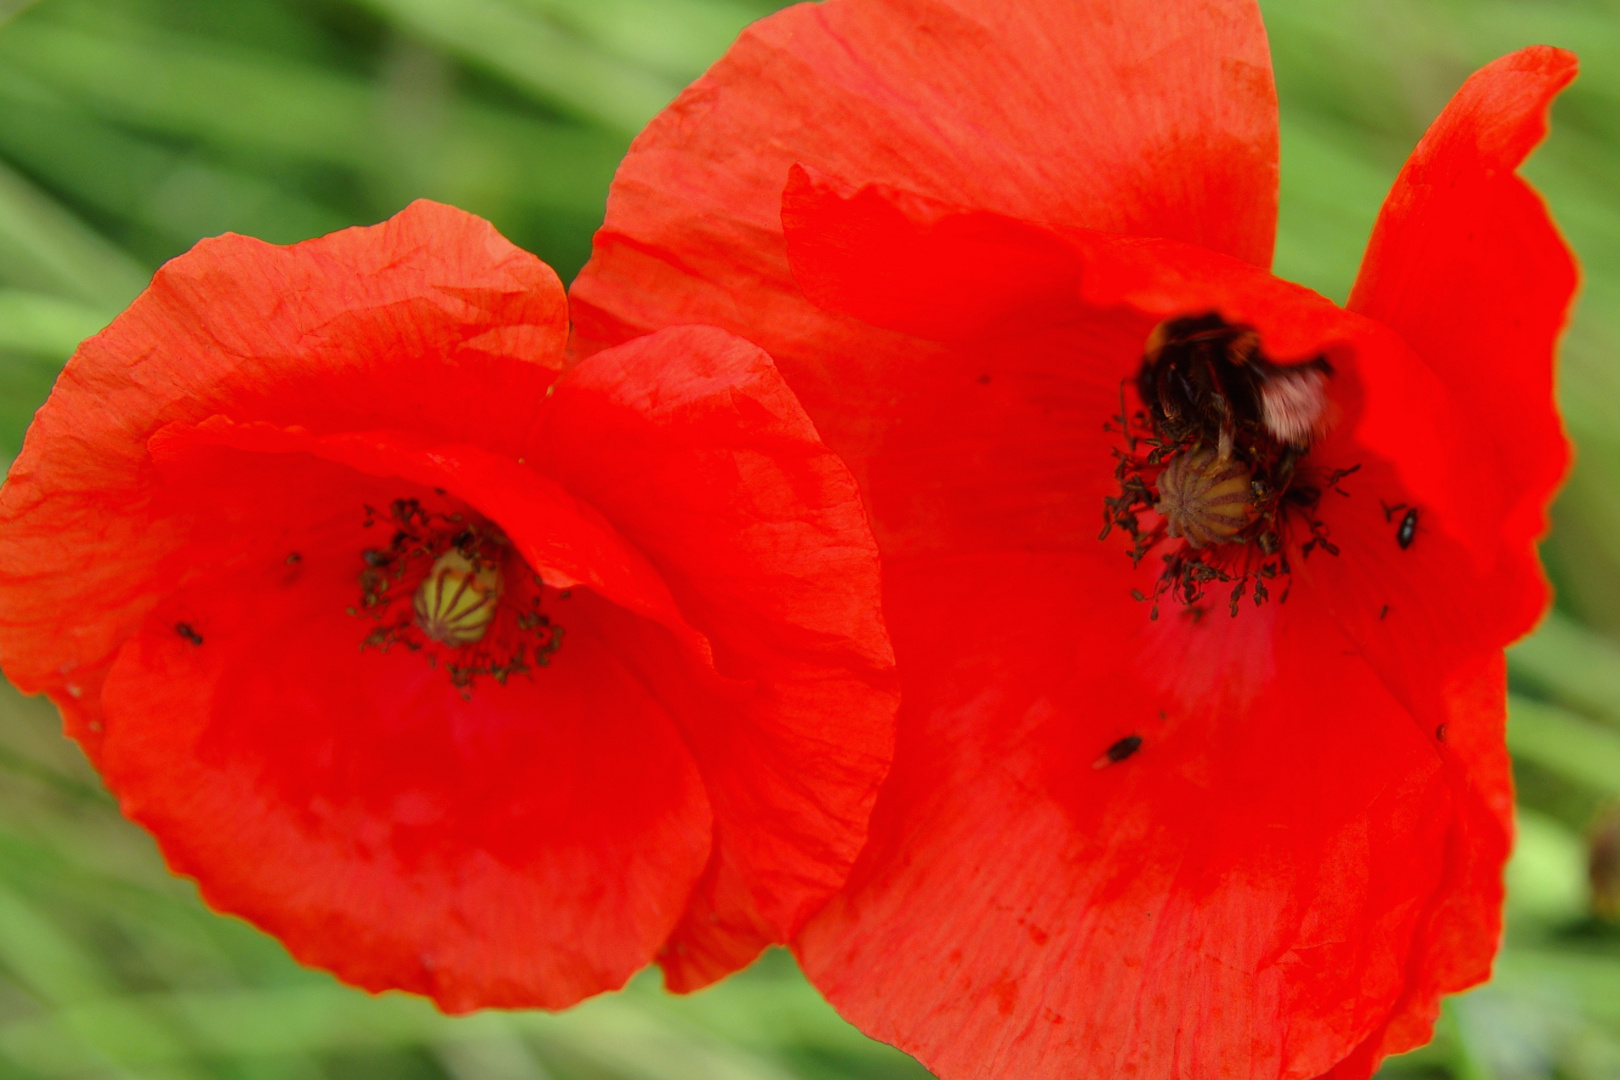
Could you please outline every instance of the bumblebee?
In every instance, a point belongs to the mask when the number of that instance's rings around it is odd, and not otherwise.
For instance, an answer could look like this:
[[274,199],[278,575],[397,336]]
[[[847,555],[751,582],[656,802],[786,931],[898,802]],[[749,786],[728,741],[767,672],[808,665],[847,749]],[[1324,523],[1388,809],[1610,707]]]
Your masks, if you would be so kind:
[[1231,457],[1234,449],[1246,445],[1252,454],[1268,441],[1303,450],[1322,434],[1328,416],[1327,381],[1332,369],[1323,356],[1295,365],[1275,364],[1262,356],[1259,337],[1254,331],[1229,325],[1217,315],[1171,320],[1157,327],[1148,340],[1136,387],[1155,430],[1169,443],[1214,445],[1222,461]]

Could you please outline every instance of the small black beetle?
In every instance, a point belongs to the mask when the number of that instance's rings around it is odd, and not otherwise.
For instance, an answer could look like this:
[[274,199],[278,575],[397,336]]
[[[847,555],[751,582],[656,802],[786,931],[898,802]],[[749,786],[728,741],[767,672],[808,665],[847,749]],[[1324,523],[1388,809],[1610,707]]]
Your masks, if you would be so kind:
[[1410,548],[1415,538],[1418,521],[1418,512],[1417,508],[1410,508],[1404,515],[1397,529],[1396,537],[1398,545],[1404,550]]
[[1142,736],[1136,734],[1132,734],[1118,740],[1109,746],[1105,752],[1093,764],[1093,768],[1100,769],[1123,761],[1130,757],[1139,750],[1143,742]]

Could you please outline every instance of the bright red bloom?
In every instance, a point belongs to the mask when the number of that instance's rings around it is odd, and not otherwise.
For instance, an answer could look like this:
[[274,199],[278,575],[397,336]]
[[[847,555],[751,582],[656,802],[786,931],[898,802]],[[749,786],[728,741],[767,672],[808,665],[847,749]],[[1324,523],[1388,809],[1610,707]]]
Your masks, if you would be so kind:
[[1348,311],[1267,273],[1277,210],[1276,105],[1260,13],[1250,0],[1049,3],[1000,0],[837,0],[794,8],[758,25],[641,136],[618,176],[594,259],[571,293],[582,352],[669,324],[702,320],[742,333],[771,351],[824,434],[861,479],[885,559],[885,604],[905,685],[897,756],[854,876],[796,943],[807,973],[847,1017],[953,1080],[971,1077],[1366,1077],[1382,1057],[1427,1039],[1440,995],[1485,979],[1495,949],[1511,812],[1501,647],[1531,627],[1547,600],[1533,545],[1568,453],[1551,400],[1551,357],[1575,284],[1575,266],[1538,197],[1513,171],[1543,135],[1549,101],[1575,74],[1571,55],[1540,47],[1502,59],[1470,79],[1416,151],[1386,204]]
[[204,242],[160,271],[149,291],[69,362],[0,495],[0,657],[19,688],[49,693],[129,814],[153,830],[173,868],[197,879],[207,900],[280,936],[296,956],[366,988],[425,992],[451,1011],[487,1006],[561,1007],[622,982],[661,950],[708,971],[729,971],[794,933],[848,874],[891,751],[895,700],[874,547],[852,477],[825,447],[765,353],[712,327],[672,328],[559,373],[567,334],[564,290],[550,269],[462,211],[419,202],[389,222],[281,249],[234,235]]

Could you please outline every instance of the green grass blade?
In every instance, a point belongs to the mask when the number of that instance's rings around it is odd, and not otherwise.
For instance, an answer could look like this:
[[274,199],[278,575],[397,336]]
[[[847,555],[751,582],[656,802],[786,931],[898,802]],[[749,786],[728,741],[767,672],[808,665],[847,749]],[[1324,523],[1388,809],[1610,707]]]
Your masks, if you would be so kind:
[[126,235],[155,237],[159,260],[186,248],[203,236],[235,231],[282,244],[339,229],[350,222],[343,214],[286,191],[260,177],[221,166],[128,133],[97,119],[85,110],[24,84],[14,71],[0,69],[0,106],[7,120],[0,128],[0,152],[78,202],[122,223]]
[[1587,854],[1584,840],[1556,819],[1522,806],[1517,813],[1514,849],[1505,874],[1508,895],[1507,908],[1511,925],[1530,923],[1545,926],[1566,925],[1584,917],[1588,905]]
[[1508,746],[1515,756],[1525,758],[1614,797],[1620,797],[1620,732],[1609,726],[1593,722],[1558,707],[1515,696],[1509,700]]
[[520,6],[559,23],[608,52],[682,82],[690,81],[721,55],[744,28],[762,14],[758,8],[729,0],[514,0]]
[[49,20],[47,7],[0,30],[0,58],[61,92],[85,100],[112,117],[156,131],[269,152],[352,162],[363,149],[365,120],[375,105],[375,94],[368,84],[333,73],[222,49],[214,45],[151,32],[123,38],[95,34]]
[[435,44],[541,102],[625,136],[632,136],[680,91],[680,82],[602,53],[584,41],[501,0],[461,0],[452,6],[436,0],[364,0],[366,5],[410,33]]
[[[64,1075],[59,1040],[97,1031],[100,1051],[123,1063],[138,1066],[183,1062],[196,1053],[206,1057],[240,1060],[297,1053],[317,1054],[468,1042],[491,1042],[526,1036],[609,1074],[639,1080],[793,1080],[792,1074],[770,1061],[669,1022],[623,997],[599,997],[563,1017],[534,1013],[508,1014],[489,1012],[461,1018],[445,1017],[424,1000],[393,994],[375,998],[328,983],[307,987],[180,994],[152,994],[93,999],[35,1018],[0,1026],[0,1053],[46,1075]],[[190,1032],[196,1049],[152,1034],[153,1026]]]
[[1309,286],[1341,303],[1345,301],[1359,269],[1364,248],[1382,201],[1394,179],[1394,172],[1375,165],[1357,152],[1353,140],[1335,126],[1310,117],[1295,120],[1285,116],[1281,130],[1282,169],[1278,234],[1274,271],[1280,276]]
[[1620,957],[1611,950],[1545,947],[1519,947],[1504,953],[1497,962],[1497,981],[1505,987],[1553,986],[1564,992],[1569,1000],[1592,1019],[1612,1024],[1620,1023],[1620,994],[1615,991],[1620,985]]
[[1620,646],[1584,628],[1558,611],[1550,613],[1536,632],[1508,650],[1509,669],[1515,677],[1530,683],[1565,705],[1620,724]]
[[121,309],[148,284],[150,272],[112,244],[107,242],[11,168],[0,162],[0,284],[72,298],[100,308]]
[[34,906],[10,889],[0,886],[0,964],[18,981],[45,1002],[54,1005],[67,1005],[108,996],[116,992],[118,983],[70,935],[63,932]]
[[453,1040],[441,1043],[435,1047],[436,1060],[452,1080],[555,1080],[554,1074],[548,1070],[526,1041],[514,1035],[492,1034],[482,1039]]
[[63,361],[70,355],[81,341],[103,329],[111,320],[116,311],[91,306],[56,296],[0,288],[0,351],[26,353]]
[[0,26],[39,1],[37,0],[0,0]]
[[[83,102],[114,122],[238,155],[246,163],[291,160],[350,170],[383,187],[389,212],[418,194],[438,198],[478,213],[512,202],[600,217],[606,187],[628,138],[556,124],[455,97],[442,102],[442,116],[411,115],[437,107],[393,100],[388,82],[377,83],[270,54],[256,54],[145,27],[116,38],[52,22],[43,11],[0,31],[0,58],[68,100]],[[129,140],[84,148],[101,136],[86,126],[69,154],[113,157]],[[147,178],[135,178],[128,199],[149,197],[166,164],[143,165]],[[114,167],[127,174],[132,164],[127,158]],[[0,90],[17,79],[0,80]]]

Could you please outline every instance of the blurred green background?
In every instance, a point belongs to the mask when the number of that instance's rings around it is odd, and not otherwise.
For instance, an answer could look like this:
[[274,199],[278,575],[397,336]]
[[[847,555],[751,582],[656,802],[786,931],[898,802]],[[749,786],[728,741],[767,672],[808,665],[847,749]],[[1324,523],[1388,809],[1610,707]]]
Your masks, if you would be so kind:
[[[139,292],[158,263],[226,229],[284,242],[386,217],[417,195],[448,201],[484,216],[570,277],[585,260],[613,169],[635,131],[774,2],[765,0],[0,0],[0,466],[10,458],[64,358]],[[1558,608],[1541,631],[1510,654],[1515,698],[1510,731],[1521,795],[1521,842],[1510,869],[1509,936],[1493,983],[1448,1003],[1434,1045],[1388,1063],[1385,1076],[1486,1080],[1620,1078],[1620,931],[1593,912],[1620,909],[1620,732],[1620,0],[1267,0],[1283,107],[1283,209],[1277,271],[1343,300],[1382,196],[1422,130],[1472,68],[1529,42],[1552,42],[1581,52],[1585,74],[1557,105],[1553,138],[1528,167],[1585,263],[1586,290],[1563,352],[1562,398],[1580,461],[1557,507],[1546,559],[1559,588]],[[780,952],[721,986],[686,999],[664,995],[650,976],[562,1016],[494,1013],[453,1020],[399,994],[372,998],[294,965],[270,938],[203,909],[190,886],[168,876],[147,836],[125,823],[45,705],[0,688],[0,1078],[571,1080],[927,1080],[918,1065],[844,1026]],[[1612,892],[1594,895],[1587,870],[1594,839],[1612,844]]]

